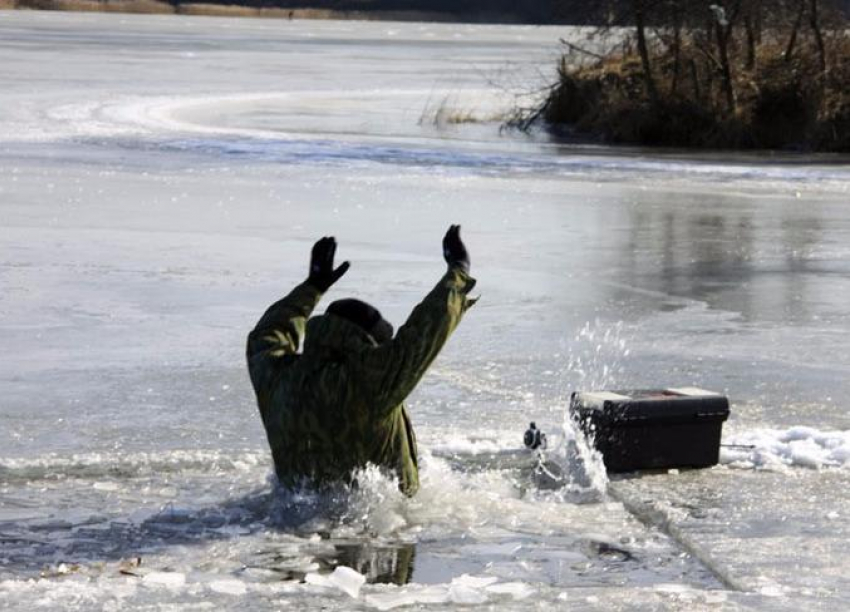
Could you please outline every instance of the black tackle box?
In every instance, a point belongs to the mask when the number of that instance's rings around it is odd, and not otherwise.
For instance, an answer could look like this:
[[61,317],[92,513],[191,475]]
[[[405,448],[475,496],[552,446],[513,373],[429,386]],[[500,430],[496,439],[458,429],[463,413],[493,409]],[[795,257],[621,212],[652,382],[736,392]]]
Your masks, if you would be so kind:
[[607,470],[612,472],[685,467],[708,467],[718,463],[722,424],[729,416],[729,402],[726,396],[696,388],[587,392],[573,392],[570,403],[570,414],[595,448],[601,453]]

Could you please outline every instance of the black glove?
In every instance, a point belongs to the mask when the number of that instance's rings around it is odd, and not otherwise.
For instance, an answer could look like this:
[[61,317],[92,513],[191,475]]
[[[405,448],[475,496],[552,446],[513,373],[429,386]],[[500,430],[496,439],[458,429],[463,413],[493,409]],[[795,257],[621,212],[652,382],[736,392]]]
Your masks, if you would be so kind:
[[350,266],[348,260],[334,270],[334,258],[337,246],[335,238],[331,237],[324,237],[316,242],[312,249],[310,268],[307,281],[321,292],[325,292],[344,275]]
[[444,257],[449,267],[458,267],[468,274],[470,267],[470,259],[466,248],[460,237],[460,225],[451,225],[443,240],[443,251]]

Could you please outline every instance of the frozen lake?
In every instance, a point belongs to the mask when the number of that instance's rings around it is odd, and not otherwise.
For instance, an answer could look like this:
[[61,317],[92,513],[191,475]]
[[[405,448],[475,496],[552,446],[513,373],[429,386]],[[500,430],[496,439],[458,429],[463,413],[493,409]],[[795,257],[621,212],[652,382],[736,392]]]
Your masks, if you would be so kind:
[[[497,119],[520,93],[544,84],[563,37],[578,35],[565,28],[254,20],[0,11],[0,591],[0,609],[279,609],[284,607],[375,610],[487,605],[503,608],[837,610],[850,605],[846,547],[850,533],[850,347],[850,167],[845,159],[722,155],[692,157],[599,147],[567,147],[500,131]],[[352,268],[326,299],[355,296],[374,302],[397,326],[443,272],[440,239],[450,223],[462,223],[481,297],[408,404],[423,455],[422,492],[408,501],[377,475],[366,474],[359,492],[322,498],[273,490],[269,455],[244,364],[244,338],[266,307],[305,277],[310,246],[319,236],[335,235]],[[554,491],[536,489],[518,447],[530,419],[551,434],[553,460],[562,460],[573,433],[564,427],[568,394],[575,389],[693,385],[728,393],[733,403],[723,442],[722,465],[709,470],[606,479],[595,460],[572,468],[570,485]],[[450,116],[479,120],[455,125]]]

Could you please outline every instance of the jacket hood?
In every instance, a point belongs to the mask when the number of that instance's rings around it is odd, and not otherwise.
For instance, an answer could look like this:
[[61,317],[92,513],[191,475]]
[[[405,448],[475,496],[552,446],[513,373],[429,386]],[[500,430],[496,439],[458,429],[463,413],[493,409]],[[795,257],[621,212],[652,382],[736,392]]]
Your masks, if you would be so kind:
[[307,355],[327,355],[355,353],[378,345],[371,335],[358,325],[340,316],[328,313],[309,318],[306,327],[303,353]]

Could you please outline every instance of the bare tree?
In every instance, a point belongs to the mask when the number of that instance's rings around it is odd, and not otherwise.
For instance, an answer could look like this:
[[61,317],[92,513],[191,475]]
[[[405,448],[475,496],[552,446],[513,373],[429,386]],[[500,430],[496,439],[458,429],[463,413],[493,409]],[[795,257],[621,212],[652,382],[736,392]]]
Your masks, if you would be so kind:
[[729,49],[732,38],[735,22],[740,12],[742,0],[736,0],[730,15],[723,6],[714,4],[710,7],[715,19],[714,28],[719,57],[722,80],[726,101],[726,109],[729,114],[734,114],[736,110],[736,95],[730,58]]
[[809,5],[809,17],[810,23],[816,43],[818,53],[819,65],[822,73],[826,73],[827,67],[826,52],[823,37],[819,20],[818,0],[810,0]]
[[658,103],[658,92],[653,75],[646,34],[646,16],[648,5],[647,0],[632,0],[632,7],[636,30],[637,44],[645,83],[650,100],[654,103]]

